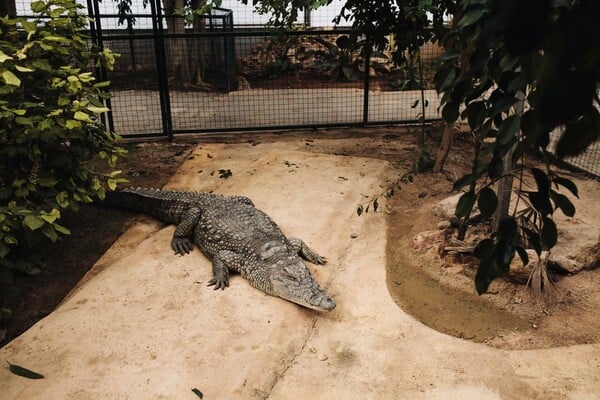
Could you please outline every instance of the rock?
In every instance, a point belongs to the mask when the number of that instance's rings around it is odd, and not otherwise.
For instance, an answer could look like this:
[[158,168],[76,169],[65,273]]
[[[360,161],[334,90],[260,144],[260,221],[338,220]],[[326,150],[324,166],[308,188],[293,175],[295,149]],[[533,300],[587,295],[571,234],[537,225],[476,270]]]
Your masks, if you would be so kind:
[[[452,196],[444,199],[439,202],[433,207],[433,214],[446,220],[455,219],[455,212],[458,201],[463,194],[464,193],[459,193]],[[473,217],[479,213],[478,210],[476,203],[470,216]]]
[[432,230],[428,231],[424,231],[419,233],[413,238],[412,247],[413,251],[417,253],[422,254],[433,248],[437,248],[438,246],[446,241],[446,232],[442,230]]
[[328,356],[324,354],[320,354],[318,358],[319,358],[320,361],[326,361],[328,358]]
[[593,269],[600,266],[600,227],[577,219],[563,219],[556,222],[558,227],[558,242],[554,248],[550,251],[549,261],[555,263],[571,273],[576,273],[585,269]]
[[436,227],[437,227],[438,230],[443,230],[447,229],[451,227],[451,222],[447,220],[446,220],[438,223]]

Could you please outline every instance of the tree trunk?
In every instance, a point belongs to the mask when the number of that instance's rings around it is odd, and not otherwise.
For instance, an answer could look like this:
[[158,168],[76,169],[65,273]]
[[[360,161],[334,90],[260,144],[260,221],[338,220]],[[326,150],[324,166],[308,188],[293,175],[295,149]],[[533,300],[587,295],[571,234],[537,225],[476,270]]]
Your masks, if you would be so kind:
[[442,136],[440,145],[437,152],[435,159],[435,163],[433,169],[434,174],[442,171],[447,157],[450,150],[455,128],[453,124],[448,124],[444,122],[444,128]]
[[0,3],[0,17],[10,16],[8,17],[13,18],[16,16],[16,7],[15,0],[1,0]]
[[306,5],[304,9],[304,27],[307,28],[311,27],[311,9],[309,5]]
[[[168,80],[176,86],[187,86],[191,83],[192,75],[190,70],[189,57],[189,52],[187,47],[186,38],[165,38],[167,50],[167,64],[170,75]],[[173,16],[175,11],[184,9],[185,5],[185,0],[163,0],[164,12],[167,25],[167,32],[170,34],[181,34],[185,33],[185,19],[180,16]]]
[[512,159],[517,143],[515,143],[504,156],[503,161],[503,172],[504,176],[499,180],[497,192],[498,202],[496,210],[493,216],[492,225],[492,232],[497,232],[501,221],[508,217],[511,196],[512,194],[513,176],[511,172],[513,168]]
[[[518,142],[516,142],[503,157],[503,177],[499,180],[497,192],[498,202],[497,207],[492,220],[492,232],[497,232],[501,221],[508,217],[511,197],[512,193],[513,177],[512,173],[513,167],[513,156],[517,146],[518,146]],[[514,105],[513,109],[516,114],[522,114],[524,109],[524,103],[525,95],[523,92],[519,92],[517,96],[520,100]]]
[[[197,86],[205,86],[204,82],[206,69],[207,43],[207,38],[191,38],[192,44],[190,51],[190,68],[192,83]],[[193,28],[193,32],[204,32],[206,29],[206,19],[196,16],[194,19]],[[200,9],[206,5],[206,0],[192,0],[191,7],[194,9]]]

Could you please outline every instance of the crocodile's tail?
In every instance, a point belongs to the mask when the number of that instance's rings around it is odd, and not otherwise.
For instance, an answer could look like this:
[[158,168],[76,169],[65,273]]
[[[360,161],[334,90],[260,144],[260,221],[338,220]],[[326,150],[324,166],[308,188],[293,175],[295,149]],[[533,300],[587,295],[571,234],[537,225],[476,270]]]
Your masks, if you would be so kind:
[[164,190],[149,188],[130,188],[108,192],[101,204],[109,207],[147,214],[156,218],[164,222],[176,224],[179,223],[183,214],[188,207],[189,202],[192,201],[192,192],[162,191]]

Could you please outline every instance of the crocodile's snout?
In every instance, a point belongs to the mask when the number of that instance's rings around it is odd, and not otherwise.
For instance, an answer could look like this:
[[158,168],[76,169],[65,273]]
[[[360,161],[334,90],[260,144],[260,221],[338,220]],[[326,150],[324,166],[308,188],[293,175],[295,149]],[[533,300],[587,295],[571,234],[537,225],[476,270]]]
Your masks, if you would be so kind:
[[330,311],[335,308],[336,304],[334,300],[320,287],[313,277],[309,270],[303,262],[299,260],[294,260],[287,265],[273,270],[270,277],[273,290],[273,294],[280,297],[305,307],[321,311]]
[[329,296],[325,294],[324,294],[323,298],[320,304],[320,309],[322,309],[326,311],[330,311],[334,309],[336,305],[335,301]]

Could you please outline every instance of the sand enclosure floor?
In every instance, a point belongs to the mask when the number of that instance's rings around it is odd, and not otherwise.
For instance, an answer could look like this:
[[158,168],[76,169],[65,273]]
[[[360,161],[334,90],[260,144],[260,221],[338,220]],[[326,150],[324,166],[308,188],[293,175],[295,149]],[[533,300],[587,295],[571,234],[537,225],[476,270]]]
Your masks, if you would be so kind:
[[[185,257],[174,256],[168,244],[174,229],[148,218],[130,228],[99,262],[88,278],[58,309],[0,350],[0,360],[21,365],[44,374],[44,380],[30,381],[0,369],[3,399],[69,398],[188,399],[198,398],[190,389],[198,388],[207,399],[532,399],[586,399],[599,397],[600,346],[593,344],[538,350],[514,351],[501,350],[448,336],[426,327],[396,305],[386,288],[386,214],[382,212],[358,218],[355,206],[365,194],[379,192],[396,173],[389,163],[373,158],[350,157],[306,151],[305,144],[292,141],[270,143],[200,144],[166,187],[174,189],[199,190],[248,196],[278,223],[287,235],[301,238],[330,260],[326,266],[310,266],[316,277],[339,304],[335,310],[326,314],[314,312],[257,291],[239,276],[232,277],[228,290],[215,292],[205,286],[211,275],[210,262],[197,251]],[[233,175],[226,180],[219,177],[219,169],[229,169]]]

